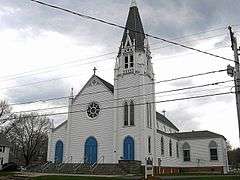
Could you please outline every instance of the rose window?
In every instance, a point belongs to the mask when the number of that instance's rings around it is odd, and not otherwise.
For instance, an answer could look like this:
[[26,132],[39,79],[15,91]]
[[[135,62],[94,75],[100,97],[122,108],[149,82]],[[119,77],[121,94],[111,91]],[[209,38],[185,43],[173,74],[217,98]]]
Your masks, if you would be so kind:
[[93,103],[90,103],[87,109],[87,113],[90,118],[94,118],[98,116],[100,111],[100,106],[95,102],[91,102]]

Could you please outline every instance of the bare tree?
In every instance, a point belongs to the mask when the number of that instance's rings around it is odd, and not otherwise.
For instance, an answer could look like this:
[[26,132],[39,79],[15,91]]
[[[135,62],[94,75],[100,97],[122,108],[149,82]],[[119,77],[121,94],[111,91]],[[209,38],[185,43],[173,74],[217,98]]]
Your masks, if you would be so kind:
[[37,156],[39,152],[42,152],[42,147],[46,147],[47,139],[47,133],[49,125],[49,120],[45,116],[41,116],[35,113],[36,114],[25,114],[19,115],[11,124],[10,122],[7,128],[6,128],[8,131],[7,135],[9,139],[15,146],[20,151],[23,158],[26,166],[29,165],[32,160]]
[[5,123],[9,120],[9,118],[11,115],[11,108],[9,104],[8,105],[7,101],[2,100],[1,102],[0,100],[0,123],[1,125]]

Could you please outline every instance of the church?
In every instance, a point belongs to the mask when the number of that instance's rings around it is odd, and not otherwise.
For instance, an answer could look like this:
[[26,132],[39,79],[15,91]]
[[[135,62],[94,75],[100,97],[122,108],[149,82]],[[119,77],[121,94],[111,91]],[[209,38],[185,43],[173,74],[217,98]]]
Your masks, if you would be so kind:
[[145,34],[139,11],[135,0],[132,0],[126,24],[118,54],[116,54],[116,59],[114,71],[114,86],[94,73],[75,97],[72,91],[70,94],[67,120],[57,127],[52,126],[49,133],[48,154],[48,161],[59,163],[110,164],[118,164],[120,160],[141,162],[142,167],[146,165],[146,160],[152,160],[153,167],[157,170],[159,174],[170,173],[176,173],[183,169],[188,172],[195,171],[218,171],[225,174],[228,170],[228,164],[226,144],[226,137],[209,131],[202,131],[182,132],[167,118],[163,114],[156,112],[154,75],[150,48],[148,40]]

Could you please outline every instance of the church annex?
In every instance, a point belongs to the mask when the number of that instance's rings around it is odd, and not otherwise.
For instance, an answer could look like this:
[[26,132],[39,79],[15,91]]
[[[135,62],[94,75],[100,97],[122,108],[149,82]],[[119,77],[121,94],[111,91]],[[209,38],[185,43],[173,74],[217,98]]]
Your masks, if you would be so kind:
[[103,79],[94,74],[75,97],[72,92],[69,100],[68,119],[56,128],[52,127],[49,134],[48,156],[48,160],[57,163],[79,163],[94,164],[98,163],[107,164],[118,164],[119,160],[132,161],[140,161],[143,166],[146,164],[146,159],[151,159],[155,168],[155,173],[172,173],[179,172],[181,168],[187,171],[193,171],[197,170],[208,171],[218,171],[226,173],[228,170],[228,165],[226,144],[226,140],[224,136],[208,131],[180,132],[176,126],[162,114],[156,112],[155,101],[155,95],[154,74],[152,65],[150,48],[147,37],[145,35],[138,8],[135,1],[133,0],[129,12],[126,24],[126,28],[132,31],[125,30],[122,39],[116,60],[114,72],[114,86]]

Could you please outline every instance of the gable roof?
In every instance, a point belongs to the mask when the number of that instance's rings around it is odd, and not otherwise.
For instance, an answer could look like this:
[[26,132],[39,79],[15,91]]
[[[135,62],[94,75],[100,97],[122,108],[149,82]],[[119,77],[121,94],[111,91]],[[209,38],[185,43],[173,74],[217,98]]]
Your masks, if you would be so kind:
[[169,120],[164,116],[158,112],[156,112],[156,117],[157,121],[158,121],[168,126],[169,127],[173,128],[174,130],[179,131],[179,129]]
[[172,133],[173,136],[177,137],[177,138],[182,140],[187,139],[203,139],[218,138],[222,138],[226,140],[226,138],[222,135],[212,132],[208,131],[191,131],[193,132],[188,132],[176,133]]
[[114,86],[110,83],[106,81],[98,76],[94,75],[109,89],[113,94],[114,92]]
[[59,125],[55,128],[52,130],[55,131],[57,130],[66,124],[67,122],[67,120],[64,121],[64,122]]
[[7,140],[6,136],[2,133],[0,133],[0,146],[5,146],[10,147],[11,145],[11,143]]
[[92,76],[87,82],[78,94],[74,97],[74,101],[78,98],[83,91],[91,81],[93,78],[97,78],[112,94],[114,91],[114,86],[108,82],[104,80],[98,76],[94,74],[93,76],[92,74]]
[[[136,50],[140,50],[144,51],[144,42],[145,36],[143,27],[140,15],[137,6],[131,6],[129,12],[125,28],[122,40],[122,43],[125,44],[127,40],[127,38],[128,32],[133,43],[133,40],[135,40],[135,46]],[[120,55],[120,50],[119,53]]]

